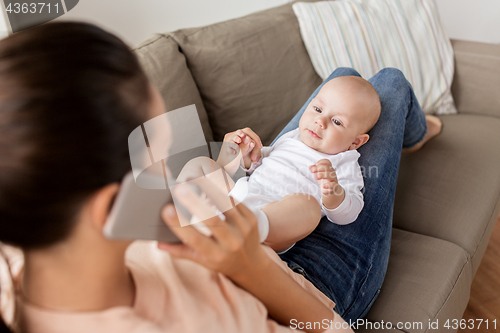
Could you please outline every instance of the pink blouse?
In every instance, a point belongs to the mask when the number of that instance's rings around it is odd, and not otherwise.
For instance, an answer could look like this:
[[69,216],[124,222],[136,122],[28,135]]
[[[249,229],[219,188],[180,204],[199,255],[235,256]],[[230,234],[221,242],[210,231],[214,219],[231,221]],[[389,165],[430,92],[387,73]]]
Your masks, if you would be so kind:
[[[174,259],[166,252],[157,249],[156,242],[136,241],[127,249],[126,262],[133,276],[137,288],[134,307],[117,307],[97,312],[61,312],[43,309],[26,302],[22,304],[25,325],[29,333],[108,333],[115,332],[126,333],[130,332],[143,333],[147,332],[158,333],[237,333],[256,333],[301,332],[296,327],[282,326],[270,318],[264,305],[251,294],[237,286],[225,276],[205,268],[188,260]],[[296,281],[329,308],[333,309],[334,303],[325,296],[301,275],[294,273],[270,248],[266,247],[267,254]],[[325,332],[339,332],[338,328],[343,321],[332,309],[332,319],[337,325],[331,324]],[[352,332],[348,327],[343,331]]]

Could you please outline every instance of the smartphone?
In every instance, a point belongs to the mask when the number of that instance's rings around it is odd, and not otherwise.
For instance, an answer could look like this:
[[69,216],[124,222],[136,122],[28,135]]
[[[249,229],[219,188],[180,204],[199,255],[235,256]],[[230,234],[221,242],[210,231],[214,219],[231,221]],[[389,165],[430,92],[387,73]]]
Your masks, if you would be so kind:
[[132,172],[129,172],[124,178],[104,227],[103,233],[108,239],[131,240],[155,240],[170,243],[179,243],[181,242],[165,223],[161,217],[161,210],[168,203],[174,202],[169,189],[166,185],[164,177],[153,174],[141,174],[141,181],[151,184],[160,184],[155,188],[160,188],[163,183],[163,189],[147,189],[139,187],[136,183]]

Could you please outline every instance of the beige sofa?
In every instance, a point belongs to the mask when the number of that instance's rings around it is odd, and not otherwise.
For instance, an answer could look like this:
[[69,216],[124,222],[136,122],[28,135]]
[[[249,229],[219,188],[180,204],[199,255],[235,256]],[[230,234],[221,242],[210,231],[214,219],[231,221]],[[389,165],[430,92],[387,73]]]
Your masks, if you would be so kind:
[[[439,321],[439,331],[448,332],[457,331],[443,327],[447,319],[460,319],[467,305],[472,280],[481,260],[500,209],[500,93],[500,46],[455,40],[453,44],[456,62],[456,71],[452,90],[460,115],[443,116],[444,132],[418,152],[402,157],[395,209],[391,253],[387,275],[380,294],[366,318],[373,322],[391,322],[395,328],[400,323],[407,324],[399,331],[410,332],[423,332],[428,330],[428,323]],[[289,3],[282,6],[233,20],[204,27],[153,35],[135,50],[152,81],[162,93],[169,111],[191,104],[196,104],[207,142],[221,141],[225,133],[248,125],[259,134],[265,144],[269,144],[299,109],[321,81],[312,66],[300,36],[298,23]],[[379,332],[385,331],[367,328],[361,330]]]

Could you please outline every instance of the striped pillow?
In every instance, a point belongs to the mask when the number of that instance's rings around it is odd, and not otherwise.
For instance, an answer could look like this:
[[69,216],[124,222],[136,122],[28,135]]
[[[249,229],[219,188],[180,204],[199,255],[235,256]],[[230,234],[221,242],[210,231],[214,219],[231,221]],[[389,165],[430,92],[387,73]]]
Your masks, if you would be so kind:
[[434,0],[341,0],[309,3],[294,3],[293,9],[298,19],[302,37],[316,72],[324,79],[337,67],[354,67],[364,78],[369,78],[385,67],[394,67],[400,69],[412,85],[424,112],[438,114],[450,114],[457,113],[451,93],[451,86],[454,70],[453,48],[442,26]]

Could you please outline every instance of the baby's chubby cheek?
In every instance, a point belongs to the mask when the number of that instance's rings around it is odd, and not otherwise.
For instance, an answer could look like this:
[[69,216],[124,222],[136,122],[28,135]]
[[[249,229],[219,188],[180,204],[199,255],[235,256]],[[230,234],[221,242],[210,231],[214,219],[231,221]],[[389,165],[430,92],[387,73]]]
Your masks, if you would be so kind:
[[299,136],[301,141],[305,144],[310,147],[311,143],[311,141],[309,137],[306,129],[299,128]]
[[317,142],[309,137],[309,134],[306,132],[302,133],[301,131],[300,133],[300,138],[303,143],[308,147],[317,151],[322,152]]

